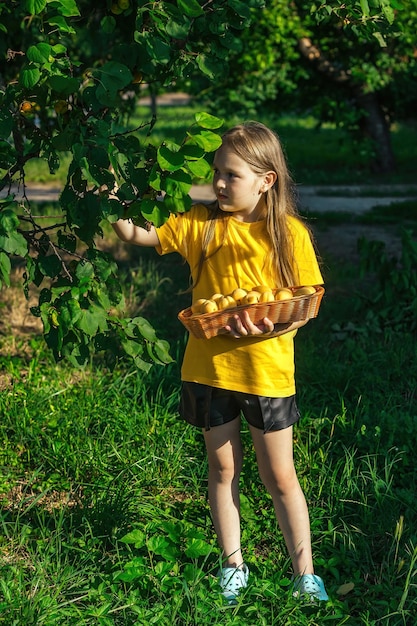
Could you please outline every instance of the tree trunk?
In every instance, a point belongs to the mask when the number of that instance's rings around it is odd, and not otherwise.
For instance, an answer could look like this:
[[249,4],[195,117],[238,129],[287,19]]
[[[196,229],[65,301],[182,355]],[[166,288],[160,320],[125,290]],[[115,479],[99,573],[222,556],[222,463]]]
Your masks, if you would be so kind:
[[368,137],[370,137],[373,142],[375,150],[375,168],[378,172],[385,173],[389,173],[395,171],[395,159],[392,147],[389,124],[382,110],[376,94],[374,93],[357,93],[356,96],[359,106],[365,111],[363,128]]
[[373,141],[376,157],[373,168],[380,173],[389,173],[395,171],[395,158],[392,148],[389,124],[387,119],[382,110],[376,93],[364,93],[363,88],[354,84],[352,81],[350,72],[337,67],[329,61],[320,49],[312,43],[311,38],[304,37],[299,40],[299,49],[303,56],[322,74],[328,77],[330,81],[348,88],[356,102],[365,112],[361,128],[364,134]]

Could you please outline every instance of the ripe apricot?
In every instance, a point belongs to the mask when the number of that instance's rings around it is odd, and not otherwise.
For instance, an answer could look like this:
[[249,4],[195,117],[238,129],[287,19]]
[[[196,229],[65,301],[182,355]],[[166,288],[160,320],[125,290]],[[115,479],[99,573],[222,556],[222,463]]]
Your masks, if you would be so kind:
[[235,301],[237,305],[241,305],[243,301],[247,294],[247,292],[245,289],[237,288],[230,294],[232,296]]
[[259,292],[255,291],[249,291],[243,299],[242,303],[245,304],[255,304],[259,302],[260,294]]
[[299,288],[294,292],[294,296],[310,295],[316,292],[316,290],[314,286],[303,286]]
[[252,291],[256,291],[260,293],[271,292],[271,288],[269,286],[263,285],[259,285],[252,288]]
[[201,313],[201,308],[203,304],[208,300],[204,298],[201,298],[199,299],[191,305],[191,310],[192,314],[197,314]]
[[259,298],[259,302],[263,302],[262,303],[274,301],[275,299],[273,292],[270,289],[269,291],[265,291],[261,292]]
[[287,288],[281,288],[276,292],[275,296],[275,300],[278,300],[276,301],[291,299],[293,296],[291,289]]
[[231,295],[227,295],[217,301],[217,305],[219,310],[227,309],[228,308],[232,308],[236,306],[236,302],[232,296]]
[[212,300],[206,300],[201,306],[201,313],[212,313],[218,310],[218,307],[216,303]]

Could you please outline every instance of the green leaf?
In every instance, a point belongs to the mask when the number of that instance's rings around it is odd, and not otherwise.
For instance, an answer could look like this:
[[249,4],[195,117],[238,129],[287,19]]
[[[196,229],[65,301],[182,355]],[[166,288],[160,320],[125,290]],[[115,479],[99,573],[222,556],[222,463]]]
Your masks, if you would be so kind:
[[155,330],[148,321],[144,318],[140,317],[136,317],[130,321],[136,326],[140,333],[142,337],[148,341],[154,341],[157,339]]
[[145,543],[146,538],[145,533],[138,529],[134,529],[134,530],[130,532],[123,536],[120,540],[122,543],[129,544],[133,544],[137,548],[141,548]]
[[47,255],[49,256],[39,257],[38,260],[38,266],[43,275],[53,278],[59,274],[62,268],[62,264],[59,258],[55,255]]
[[207,556],[211,552],[212,548],[208,543],[201,539],[191,539],[191,540],[185,551],[186,556],[190,558],[197,558],[203,556]]
[[80,309],[81,313],[80,317],[77,321],[77,327],[79,328],[88,335],[92,336],[96,334],[98,330],[103,331],[107,330],[107,316],[105,311],[101,308],[92,304],[89,309]]
[[26,5],[27,9],[31,15],[36,15],[42,12],[47,4],[47,0],[26,0]]
[[5,209],[0,212],[0,232],[4,233],[10,233],[16,231],[19,225],[19,219],[17,215],[11,209]]
[[207,131],[204,130],[199,133],[193,135],[189,134],[193,141],[207,152],[211,152],[216,150],[221,146],[222,140],[219,135],[207,130]]
[[[0,107],[0,136],[7,139],[11,133],[13,129],[14,124],[14,120],[10,111],[7,107]],[[8,145],[6,142],[2,142],[2,144],[8,147]]]
[[196,161],[190,161],[187,163],[188,167],[194,176],[199,178],[206,179],[211,175],[212,170],[210,164],[204,159],[200,159]]
[[78,92],[79,86],[79,81],[75,78],[64,76],[59,74],[48,77],[47,83],[53,90],[62,95],[69,95]]
[[113,104],[115,98],[120,90],[121,90],[132,82],[133,78],[132,74],[127,66],[115,61],[109,61],[99,70],[95,70],[94,75],[99,81],[99,85],[97,88],[96,94],[99,101],[104,104]]
[[132,73],[126,65],[115,61],[109,61],[103,65],[100,71],[100,78],[108,89],[117,91],[130,84],[133,78]]
[[164,340],[157,340],[154,345],[154,349],[156,354],[158,358],[162,363],[166,364],[170,363],[174,361],[169,352],[170,347],[168,342]]
[[360,3],[363,15],[367,17],[369,16],[369,7],[368,0],[360,0]]
[[146,42],[146,46],[149,54],[157,63],[165,65],[170,61],[171,55],[171,47],[167,43],[160,39],[156,37],[147,37]]
[[28,48],[26,54],[29,61],[41,64],[44,64],[45,62],[49,62],[52,48],[49,44],[45,43],[39,43],[35,45]]
[[168,217],[170,213],[183,213],[188,211],[191,207],[193,201],[189,195],[178,197],[170,196],[166,195],[163,200],[163,204],[166,209],[164,214]]
[[189,174],[182,170],[180,170],[171,173],[164,181],[164,189],[168,195],[182,198],[183,196],[188,194],[191,189],[192,185],[192,180]]
[[195,118],[200,127],[207,129],[215,129],[219,128],[224,124],[224,120],[205,112],[200,112],[195,114]]
[[250,18],[250,7],[246,4],[242,2],[239,0],[229,0],[228,3],[231,8],[241,17],[248,19]]
[[94,275],[94,269],[93,264],[85,261],[80,261],[77,266],[75,274],[80,281],[89,281]]
[[196,59],[199,69],[207,76],[211,79],[214,79],[219,69],[219,62],[217,58],[213,56],[209,56],[205,54],[202,53],[198,54]]
[[204,149],[198,146],[187,141],[181,148],[180,152],[184,157],[187,161],[192,160],[197,160],[203,157],[205,153]]
[[196,0],[177,0],[177,4],[179,9],[187,15],[191,17],[197,17],[204,14],[204,12],[202,8]]
[[156,227],[161,226],[166,220],[169,214],[168,211],[165,210],[163,202],[151,199],[145,199],[140,202],[140,210],[144,218],[150,222]]
[[56,26],[61,32],[75,35],[77,33],[76,32],[73,27],[70,26],[67,22],[63,16],[59,16],[52,17],[46,20],[52,26]]
[[10,286],[10,282],[11,262],[9,256],[4,252],[0,251],[0,275],[4,283],[9,287]]
[[157,152],[157,159],[158,163],[163,170],[167,170],[172,172],[179,169],[183,166],[184,162],[184,156],[179,151],[175,152],[169,149],[166,145],[161,145]]
[[58,231],[57,236],[58,234],[58,242],[59,246],[70,252],[75,252],[77,244],[77,241],[75,236],[71,234],[66,234],[61,231]]
[[57,9],[60,14],[67,17],[79,16],[80,14],[77,4],[74,0],[60,0],[59,5]]
[[190,27],[190,21],[184,16],[179,16],[179,18],[169,20],[166,25],[166,33],[172,38],[177,40],[181,40],[186,39],[189,33]]
[[0,235],[0,249],[11,254],[15,254],[23,257],[27,255],[28,249],[27,243],[25,238],[19,232],[14,232],[9,235]]
[[380,46],[383,47],[387,47],[387,44],[385,39],[381,32],[374,32],[373,35],[377,40]]
[[30,89],[40,81],[41,74],[38,68],[27,68],[22,70],[19,81],[26,89]]
[[100,21],[101,29],[102,29],[104,33],[109,34],[113,33],[115,29],[116,25],[116,19],[111,16],[106,16]]
[[163,536],[157,535],[153,535],[149,537],[146,543],[149,551],[161,556],[166,560],[175,561],[178,556],[179,556],[180,552],[176,545]]

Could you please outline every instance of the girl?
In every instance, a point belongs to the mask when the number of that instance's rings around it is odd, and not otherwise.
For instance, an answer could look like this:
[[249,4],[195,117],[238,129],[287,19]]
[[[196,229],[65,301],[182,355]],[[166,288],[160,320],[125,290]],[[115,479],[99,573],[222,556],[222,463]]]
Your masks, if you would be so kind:
[[[209,467],[208,488],[212,518],[224,560],[219,576],[219,584],[227,601],[233,603],[248,581],[249,571],[243,560],[240,541],[239,480],[242,464],[240,425],[241,414],[247,420],[255,449],[260,476],[272,499],[276,516],[292,561],[294,580],[294,595],[307,594],[313,599],[328,600],[323,582],[313,569],[308,509],[293,465],[293,426],[299,418],[295,395],[293,339],[297,331],[306,321],[275,325],[266,317],[256,326],[245,313],[235,317],[233,325],[225,327],[224,334],[205,340],[189,336],[181,371],[182,385],[180,414],[188,423],[203,429]],[[279,287],[295,285],[317,285],[323,282],[309,232],[297,216],[292,184],[278,136],[259,122],[248,122],[233,128],[224,134],[222,144],[215,154],[213,186],[217,199],[211,206],[194,205],[188,213],[170,217],[163,226],[146,230],[136,226],[129,220],[120,220],[112,226],[122,241],[141,246],[153,246],[161,254],[177,251],[187,260],[191,271],[193,301],[219,293],[227,294],[239,287],[249,290],[258,284]]]

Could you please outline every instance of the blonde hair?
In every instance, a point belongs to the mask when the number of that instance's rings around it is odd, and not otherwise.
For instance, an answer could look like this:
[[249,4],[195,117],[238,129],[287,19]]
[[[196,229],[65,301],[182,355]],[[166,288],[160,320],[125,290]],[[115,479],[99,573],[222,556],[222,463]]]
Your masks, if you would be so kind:
[[[256,174],[263,175],[271,171],[276,172],[277,178],[273,186],[265,192],[267,230],[270,236],[272,249],[270,257],[271,273],[276,276],[277,286],[288,286],[298,284],[298,275],[295,263],[292,237],[288,225],[288,216],[299,217],[296,205],[295,186],[290,175],[280,140],[276,134],[262,123],[254,121],[250,121],[238,125],[227,131],[222,137],[223,145],[228,147],[247,163]],[[198,282],[204,261],[217,252],[217,249],[208,254],[208,248],[213,235],[217,220],[225,221],[222,244],[226,236],[228,213],[222,212],[216,200],[209,208],[209,216],[203,233],[202,252],[198,265],[194,285]]]

